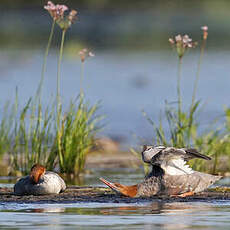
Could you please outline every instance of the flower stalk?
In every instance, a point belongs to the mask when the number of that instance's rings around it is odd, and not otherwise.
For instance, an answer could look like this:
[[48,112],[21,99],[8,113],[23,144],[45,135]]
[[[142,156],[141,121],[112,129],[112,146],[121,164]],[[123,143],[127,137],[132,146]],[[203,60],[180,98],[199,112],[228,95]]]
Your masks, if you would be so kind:
[[47,63],[47,59],[49,52],[53,36],[55,24],[55,20],[53,20],[51,28],[49,37],[43,60],[42,70],[41,74],[41,78],[38,89],[37,90],[36,96],[38,97],[39,95],[39,101],[41,101],[41,96],[42,86],[44,81],[44,77],[46,69]]
[[89,51],[85,48],[81,50],[80,50],[78,54],[79,54],[81,61],[81,70],[80,85],[80,93],[82,96],[83,92],[83,86],[84,70],[84,64],[86,59],[90,57],[94,57],[95,55],[95,54]]
[[182,106],[181,91],[181,80],[182,64],[182,58],[184,56],[181,56],[180,58],[179,56],[178,63],[178,69],[177,84],[177,89],[178,105],[178,123],[179,127],[178,128],[182,127],[181,126],[181,121],[180,117],[181,117],[180,115],[182,110]]
[[195,98],[197,90],[199,78],[200,74],[201,64],[203,60],[204,52],[205,48],[208,35],[208,27],[206,26],[205,26],[201,27],[201,28],[203,32],[203,37],[201,46],[200,55],[199,59],[198,64],[197,70],[196,77],[193,90],[192,99],[191,109],[192,109],[195,103]]

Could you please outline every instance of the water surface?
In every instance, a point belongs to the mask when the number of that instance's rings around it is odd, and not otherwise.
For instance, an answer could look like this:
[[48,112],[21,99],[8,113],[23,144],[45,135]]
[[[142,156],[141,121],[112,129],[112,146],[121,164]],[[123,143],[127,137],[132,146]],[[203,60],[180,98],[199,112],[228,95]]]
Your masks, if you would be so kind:
[[[129,51],[118,52],[113,50],[103,51],[94,50],[96,56],[86,61],[84,71],[85,72],[83,86],[87,98],[92,104],[101,101],[101,107],[98,113],[106,115],[104,122],[107,125],[101,134],[119,138],[127,148],[130,144],[134,145],[139,141],[138,137],[142,137],[148,141],[152,141],[153,135],[153,128],[142,114],[142,110],[145,110],[152,119],[157,122],[160,114],[164,110],[165,100],[169,102],[174,102],[178,99],[176,95],[177,59],[175,54],[172,50],[165,51],[149,52]],[[197,99],[201,99],[204,106],[199,116],[200,130],[201,132],[217,117],[223,122],[224,106],[229,106],[229,87],[230,83],[229,72],[229,59],[230,53],[222,51],[213,51],[205,54],[204,59],[202,64],[197,94]],[[1,66],[0,87],[0,97],[3,105],[8,100],[14,101],[15,88],[18,87],[19,99],[20,105],[24,105],[30,96],[34,95],[40,79],[43,53],[38,50],[14,50],[0,53]],[[79,59],[77,53],[72,56],[68,56],[68,52],[64,57],[61,70],[61,92],[63,105],[66,109],[71,99],[75,98],[78,94],[80,89],[80,78],[81,68]],[[199,52],[192,51],[183,59],[182,76],[182,87],[183,105],[186,109],[190,105],[194,81],[197,69],[197,64],[199,57]],[[49,55],[43,90],[43,104],[47,105],[52,103],[55,97],[56,91],[57,58],[55,50]],[[167,127],[165,119],[162,124]]]
[[230,209],[230,202],[224,201],[216,201],[209,203],[200,202],[186,203],[174,203],[154,202],[130,204],[121,203],[117,204],[92,203],[86,204],[81,203],[65,204],[3,204],[5,203],[0,204],[0,228],[3,229],[61,229],[142,229],[219,229],[229,229],[230,225],[229,215]]

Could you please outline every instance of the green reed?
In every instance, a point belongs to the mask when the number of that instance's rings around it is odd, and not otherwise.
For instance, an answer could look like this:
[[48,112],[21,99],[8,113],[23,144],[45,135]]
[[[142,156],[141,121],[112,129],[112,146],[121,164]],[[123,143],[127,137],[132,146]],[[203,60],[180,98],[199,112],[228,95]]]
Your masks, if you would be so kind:
[[8,146],[7,151],[10,155],[10,161],[11,169],[12,173],[15,171],[20,171],[24,174],[28,173],[32,165],[37,162],[46,165],[47,161],[47,154],[49,150],[49,146],[51,145],[51,121],[52,113],[48,107],[43,113],[41,106],[35,111],[32,105],[32,98],[29,99],[24,107],[19,112],[18,96],[16,95],[15,103],[14,103],[12,111],[8,111],[13,115],[11,121],[12,122],[10,130],[7,137],[8,141]]
[[83,94],[80,95],[75,102],[71,102],[69,107],[67,111],[63,117],[62,117],[60,129],[57,135],[56,139],[51,150],[51,154],[50,162],[52,166],[56,158],[55,155],[58,155],[58,161],[61,173],[77,175],[83,171],[85,163],[86,154],[88,153],[94,142],[95,136],[98,131],[101,128],[97,125],[101,118],[102,117],[95,115],[99,107],[98,104],[91,106],[87,103],[85,101]]

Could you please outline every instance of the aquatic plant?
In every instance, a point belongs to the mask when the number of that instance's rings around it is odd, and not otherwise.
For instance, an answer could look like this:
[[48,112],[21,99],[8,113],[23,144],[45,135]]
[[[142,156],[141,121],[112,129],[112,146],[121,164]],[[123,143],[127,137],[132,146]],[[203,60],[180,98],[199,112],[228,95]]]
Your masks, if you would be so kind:
[[[192,146],[201,149],[210,155],[213,153],[208,150],[213,149],[213,145],[217,148],[217,142],[220,138],[219,131],[216,131],[212,133],[207,133],[204,135],[198,135],[197,131],[199,124],[197,121],[196,116],[200,102],[195,99],[196,95],[200,71],[203,56],[206,42],[207,38],[207,33],[208,27],[204,26],[206,27],[202,27],[203,33],[203,39],[200,52],[200,56],[198,64],[197,71],[193,91],[191,104],[189,110],[187,111],[184,110],[182,105],[181,86],[181,77],[182,61],[184,56],[188,49],[193,48],[197,46],[197,42],[193,42],[191,38],[187,35],[179,35],[175,36],[175,39],[171,38],[169,40],[170,44],[176,51],[178,58],[177,85],[177,98],[178,100],[176,104],[166,101],[165,105],[164,116],[160,115],[158,126],[143,110],[143,114],[146,118],[153,128],[153,131],[155,138],[153,138],[153,143],[160,145],[179,147],[188,147]],[[169,129],[164,128],[162,122],[165,117]],[[214,165],[216,165],[218,161],[214,160]],[[207,145],[204,149],[203,145],[206,143]],[[198,167],[201,161],[199,161]]]
[[18,111],[18,99],[16,99],[14,104],[15,108],[14,112],[15,114],[13,123],[14,125],[9,136],[10,144],[8,149],[8,153],[10,153],[11,159],[11,172],[14,173],[14,171],[20,171],[24,174],[27,174],[32,166],[35,162],[39,162],[45,165],[48,159],[49,147],[52,142],[52,123],[51,121],[53,114],[47,106],[43,113],[41,105],[35,113],[31,104],[33,99],[30,98],[27,103],[22,109],[21,111]]
[[[63,13],[69,8],[64,6],[60,7],[55,6],[59,13],[55,10],[54,16],[58,15],[56,18],[56,22],[62,31],[62,35],[59,53],[58,63],[57,78],[56,110],[56,133],[52,147],[50,153],[47,164],[48,168],[52,169],[57,157],[60,170],[62,173],[73,174],[79,174],[84,169],[85,159],[86,155],[90,148],[93,143],[94,137],[99,128],[95,125],[99,119],[95,114],[98,108],[97,104],[90,107],[88,102],[86,103],[82,92],[80,94],[74,104],[72,101],[69,108],[66,112],[63,111],[61,102],[60,97],[60,80],[61,74],[60,74],[63,51],[66,32],[69,28],[76,20],[77,10],[72,10],[67,14]],[[83,64],[87,56],[94,56],[91,52],[87,53],[87,49],[83,49],[81,56],[81,61],[83,66]],[[81,85],[83,79],[83,67],[82,67],[81,80]],[[75,103],[78,102],[78,105],[76,109]],[[82,85],[79,86],[82,90]]]
[[[58,158],[58,163],[60,168],[60,172],[69,175],[77,175],[83,171],[85,163],[86,156],[89,151],[94,143],[96,133],[100,130],[100,126],[98,124],[102,117],[95,114],[100,106],[97,104],[90,106],[88,102],[85,102],[84,96],[81,93],[76,100],[75,102],[71,102],[69,108],[66,113],[62,118],[60,128],[56,135],[58,135],[55,140],[52,147],[48,162],[48,168],[52,168],[55,163],[56,155]],[[76,102],[77,100],[77,109],[76,106]]]
[[[178,105],[177,114],[173,114],[176,115],[177,115],[178,121],[178,130],[181,129],[182,124],[180,123],[182,122],[181,119],[183,119],[182,105],[181,90],[181,80],[182,62],[182,58],[183,58],[186,51],[191,48],[195,48],[197,44],[196,42],[192,42],[192,39],[187,35],[181,36],[180,34],[176,36],[175,35],[175,40],[171,38],[169,38],[169,41],[172,46],[176,48],[176,50],[178,57],[178,63],[177,82],[177,89]],[[170,110],[166,110],[166,115],[168,115],[170,119],[171,116],[172,118],[172,114],[170,114]]]
[[[44,8],[49,12],[53,20],[47,46],[45,52],[42,69],[41,78],[35,96],[29,98],[25,105],[21,107],[18,100],[18,93],[16,89],[15,103],[10,107],[10,103],[6,103],[3,117],[0,126],[0,154],[9,153],[11,172],[13,173],[18,170],[27,175],[29,169],[35,163],[40,163],[52,170],[58,165],[61,172],[69,174],[79,174],[83,170],[85,162],[85,156],[94,142],[94,138],[99,129],[98,121],[102,118],[96,115],[99,105],[97,104],[90,106],[89,102],[84,98],[84,94],[80,93],[76,100],[72,100],[68,109],[64,111],[62,105],[60,91],[61,66],[66,32],[70,26],[74,23],[77,18],[77,11],[73,10],[66,13],[69,8],[64,5],[54,5],[50,0]],[[49,103],[52,105],[45,108],[41,103],[42,95],[42,87],[44,83],[44,78],[46,67],[47,59],[53,37],[55,24],[61,28],[62,32],[57,68],[56,103]],[[83,63],[88,56],[94,56],[91,52],[87,53],[84,49],[84,57],[80,57]],[[83,72],[81,78],[83,78]]]
[[183,35],[177,35],[174,39],[170,38],[169,41],[173,48],[175,48],[178,56],[178,60],[177,83],[177,107],[172,106],[175,105],[166,101],[165,107],[165,111],[164,115],[168,123],[169,130],[169,134],[170,138],[168,140],[167,135],[168,131],[163,128],[162,122],[163,118],[160,117],[158,127],[155,123],[144,111],[143,114],[152,126],[156,135],[156,139],[153,141],[158,144],[169,145],[173,146],[178,147],[190,146],[193,142],[193,138],[196,134],[197,124],[194,119],[194,116],[200,102],[198,100],[193,106],[192,104],[189,112],[187,112],[182,110],[181,84],[181,78],[182,60],[187,50],[191,48],[195,48],[198,42],[192,42],[192,39],[187,35],[181,36]]
[[[144,111],[143,114],[151,125],[152,125],[155,138],[153,138],[153,144],[180,147],[189,147],[191,146],[212,157],[213,161],[208,164],[204,161],[197,159],[190,162],[194,169],[202,171],[210,172],[214,174],[224,169],[218,168],[218,164],[221,158],[225,159],[227,156],[230,161],[229,151],[230,152],[230,109],[225,109],[225,122],[223,127],[213,127],[217,122],[212,122],[210,127],[202,133],[198,134],[197,130],[199,126],[196,115],[201,101],[196,101],[196,96],[201,66],[204,54],[205,47],[208,35],[208,27],[206,26],[201,27],[203,33],[199,59],[197,69],[193,90],[191,104],[188,111],[182,110],[181,84],[180,86],[181,76],[182,59],[189,48],[193,48],[198,44],[193,42],[191,38],[186,35],[183,36],[179,35],[175,37],[175,40],[171,38],[169,40],[170,44],[175,48],[178,56],[177,92],[178,102],[175,107],[175,103],[170,103],[166,102],[165,107],[164,116],[160,115],[158,126]],[[168,125],[168,129],[164,129],[162,121],[165,117]],[[229,165],[223,170],[230,170]]]

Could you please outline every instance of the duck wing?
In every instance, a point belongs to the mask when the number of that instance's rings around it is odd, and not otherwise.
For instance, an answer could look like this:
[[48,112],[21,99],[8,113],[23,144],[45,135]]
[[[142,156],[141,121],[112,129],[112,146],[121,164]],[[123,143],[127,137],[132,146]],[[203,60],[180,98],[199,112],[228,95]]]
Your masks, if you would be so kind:
[[206,160],[211,160],[211,159],[210,157],[200,153],[195,149],[193,148],[184,148],[186,149],[182,149],[185,151],[186,155],[186,157],[184,159],[187,161],[192,160],[190,159],[198,158]]
[[201,154],[195,149],[176,148],[172,147],[168,147],[163,150],[154,156],[151,160],[151,164],[154,165],[158,165],[163,169],[166,174],[173,175],[180,175],[189,174],[194,173],[192,169],[189,165],[185,164],[190,160],[196,158],[204,159],[206,160],[210,160],[211,158],[202,154]]
[[211,160],[211,158],[203,154],[199,153],[196,149],[192,148],[181,148],[167,147],[166,149],[161,151],[162,158],[168,159],[177,158],[177,159],[180,158],[186,161],[188,161],[192,159],[197,158],[208,160]]

